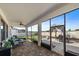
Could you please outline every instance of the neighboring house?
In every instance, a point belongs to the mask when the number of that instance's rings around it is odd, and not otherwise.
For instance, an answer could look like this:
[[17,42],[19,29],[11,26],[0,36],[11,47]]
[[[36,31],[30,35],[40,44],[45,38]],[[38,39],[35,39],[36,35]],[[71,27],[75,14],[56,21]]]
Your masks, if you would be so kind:
[[21,36],[25,36],[25,30],[21,29],[13,29],[11,30],[12,36],[14,35]]
[[[59,35],[63,35],[64,25],[58,25],[56,26],[52,26],[51,29],[51,33],[52,31],[51,36],[54,37],[58,37]],[[50,37],[50,31],[42,31],[42,37]]]

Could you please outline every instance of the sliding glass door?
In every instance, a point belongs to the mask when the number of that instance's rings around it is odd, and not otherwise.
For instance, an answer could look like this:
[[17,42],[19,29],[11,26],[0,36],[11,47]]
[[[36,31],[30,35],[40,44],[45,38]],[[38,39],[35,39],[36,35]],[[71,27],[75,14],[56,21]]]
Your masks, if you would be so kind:
[[63,45],[64,41],[64,15],[63,15],[56,17],[52,19],[51,20],[51,42],[52,40],[51,50],[56,52],[62,55],[64,55],[64,43]]

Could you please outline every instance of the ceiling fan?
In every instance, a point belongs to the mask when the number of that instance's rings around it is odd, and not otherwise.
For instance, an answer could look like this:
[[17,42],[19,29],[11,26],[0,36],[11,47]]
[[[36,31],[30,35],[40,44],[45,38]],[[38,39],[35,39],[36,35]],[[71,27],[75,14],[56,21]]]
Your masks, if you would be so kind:
[[19,25],[22,26],[26,26],[20,21]]

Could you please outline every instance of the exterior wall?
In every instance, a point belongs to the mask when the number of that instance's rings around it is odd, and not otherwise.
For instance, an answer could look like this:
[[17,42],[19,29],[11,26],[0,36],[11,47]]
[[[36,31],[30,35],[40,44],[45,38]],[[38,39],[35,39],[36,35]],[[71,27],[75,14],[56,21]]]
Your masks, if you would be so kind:
[[[0,43],[1,41],[1,21],[0,22]],[[1,20],[1,17],[0,19]]]

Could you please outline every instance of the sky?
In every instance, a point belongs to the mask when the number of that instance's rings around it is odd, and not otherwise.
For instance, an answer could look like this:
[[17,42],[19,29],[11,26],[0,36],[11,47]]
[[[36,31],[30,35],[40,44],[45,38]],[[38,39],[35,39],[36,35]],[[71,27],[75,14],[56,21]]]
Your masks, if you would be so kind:
[[46,31],[50,29],[50,20],[44,22],[40,24],[42,24],[42,31]]
[[66,15],[66,28],[69,29],[73,29],[71,30],[78,29],[79,29],[79,9],[74,11],[73,11],[67,14]]
[[[72,29],[71,30],[79,29],[79,9],[77,9],[77,10],[70,12],[66,14],[66,30]],[[51,26],[60,25],[64,25],[64,15],[62,15],[55,18],[52,18],[51,21]],[[42,24],[42,31],[46,31],[50,29],[50,20],[40,23]],[[32,29],[33,31],[37,31],[38,27],[39,26],[35,25],[31,27],[33,28]]]

